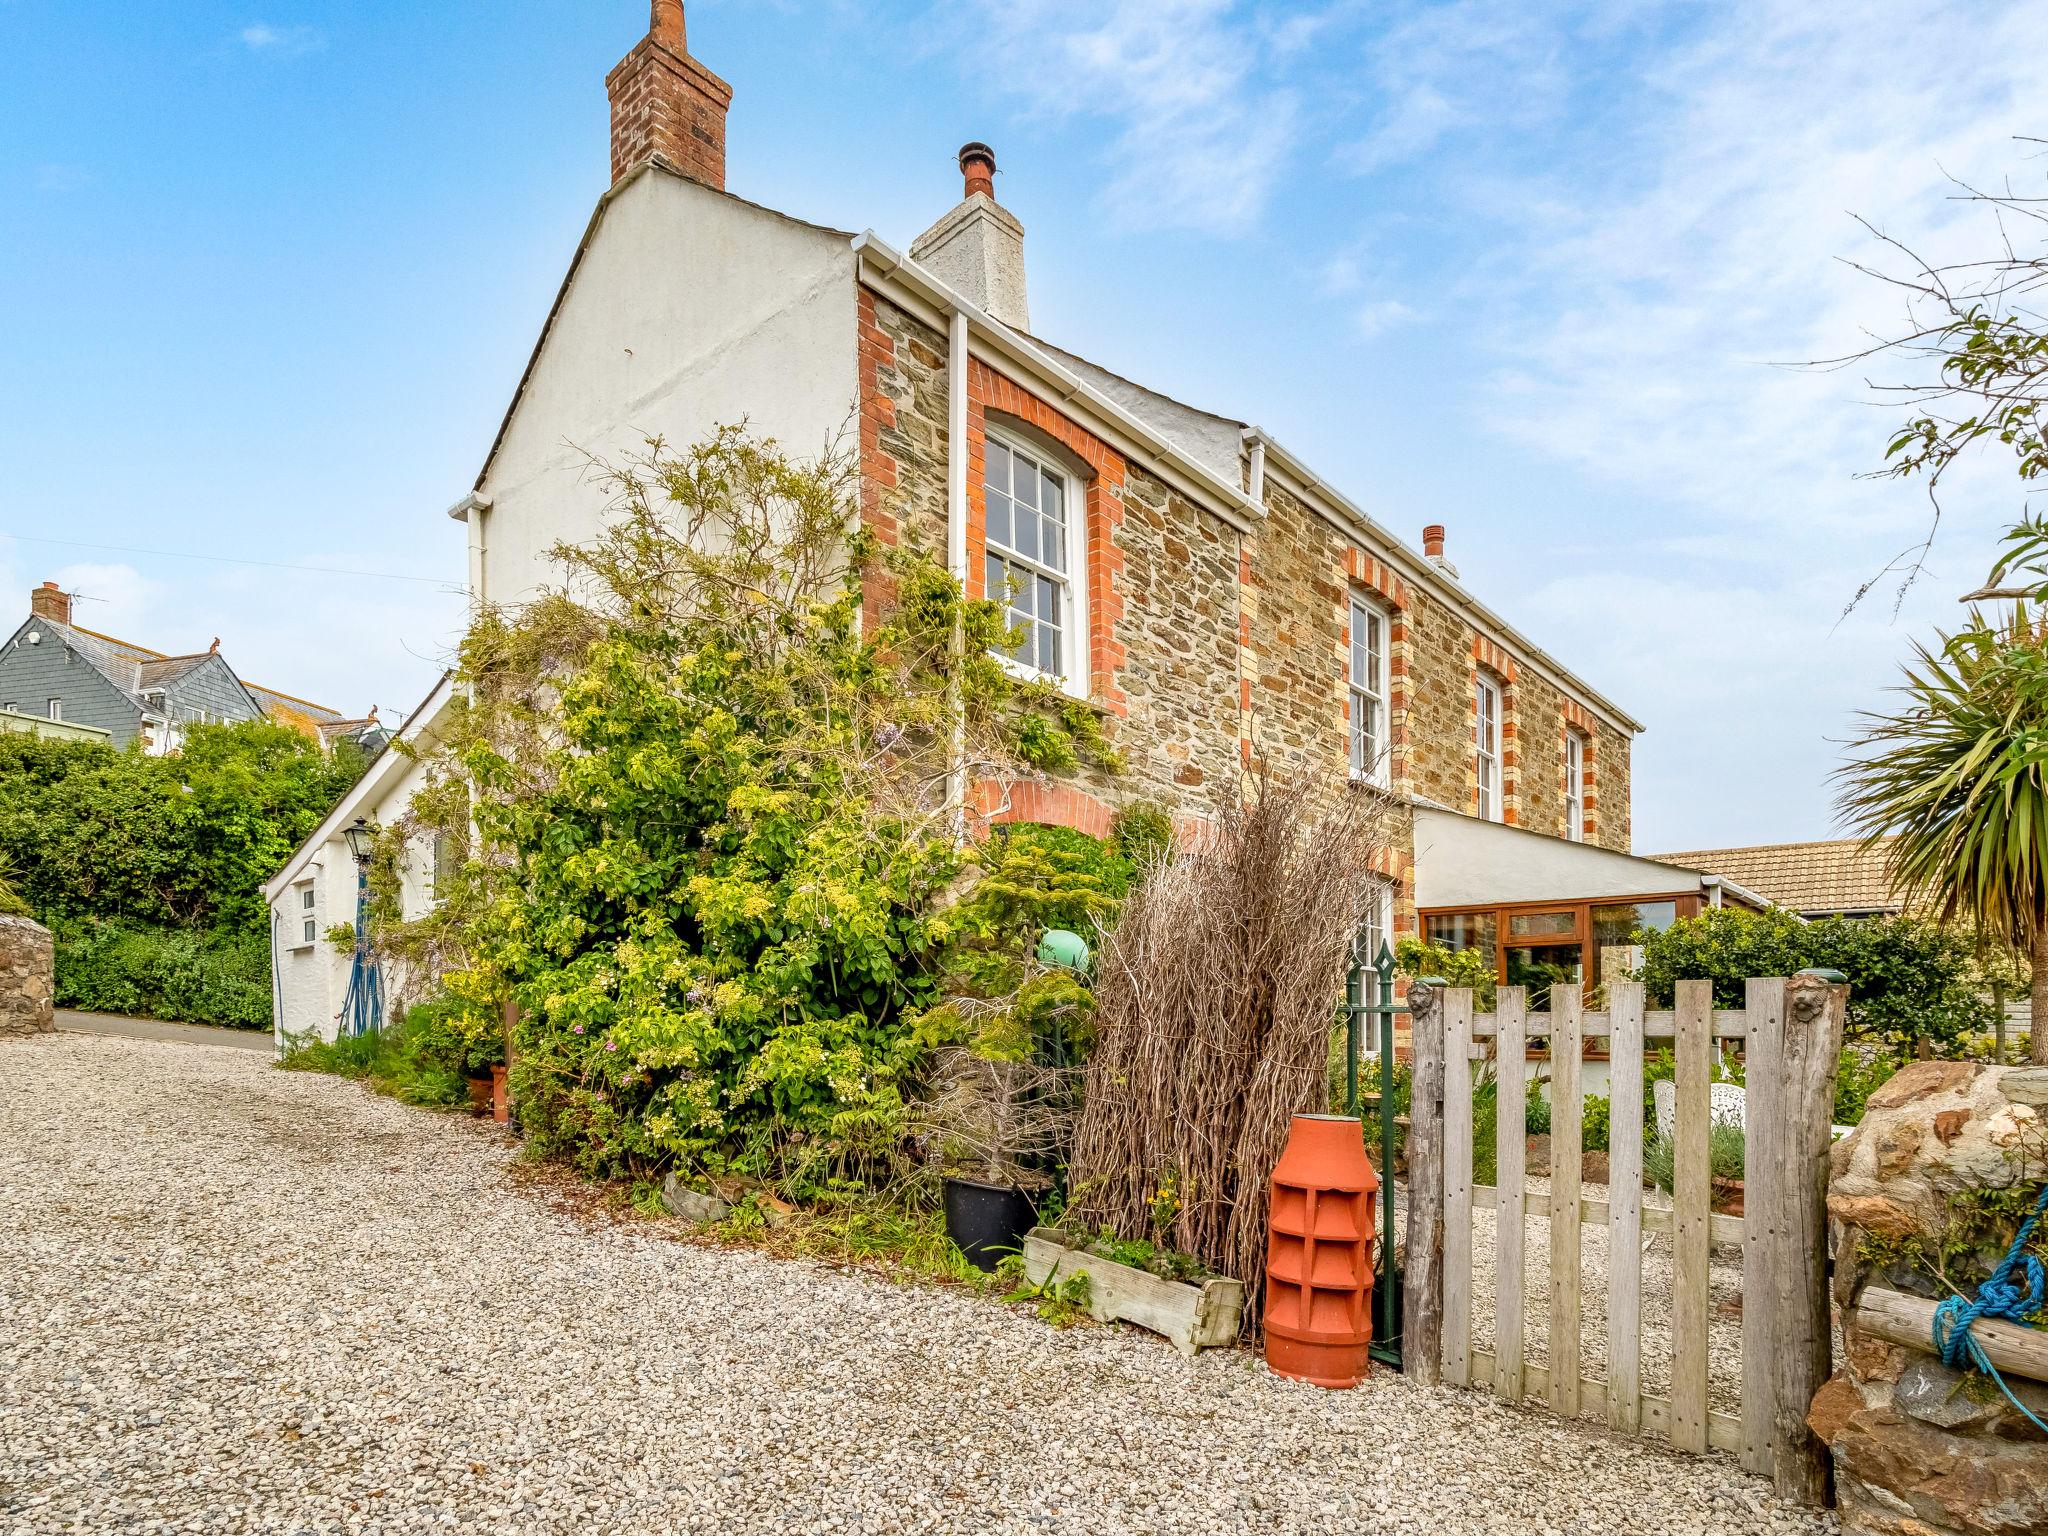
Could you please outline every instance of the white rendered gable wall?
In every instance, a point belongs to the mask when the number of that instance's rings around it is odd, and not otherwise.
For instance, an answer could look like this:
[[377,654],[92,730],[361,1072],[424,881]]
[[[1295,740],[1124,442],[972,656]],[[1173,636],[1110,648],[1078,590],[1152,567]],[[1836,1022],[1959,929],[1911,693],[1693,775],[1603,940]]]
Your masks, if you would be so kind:
[[608,498],[585,453],[612,460],[642,451],[653,435],[681,451],[723,425],[744,422],[800,457],[816,457],[831,443],[850,456],[858,450],[855,261],[847,236],[803,225],[664,173],[649,171],[619,190],[598,221],[479,493],[490,508],[470,529],[484,601],[512,604],[561,579],[547,552],[559,542],[584,543],[596,534]]

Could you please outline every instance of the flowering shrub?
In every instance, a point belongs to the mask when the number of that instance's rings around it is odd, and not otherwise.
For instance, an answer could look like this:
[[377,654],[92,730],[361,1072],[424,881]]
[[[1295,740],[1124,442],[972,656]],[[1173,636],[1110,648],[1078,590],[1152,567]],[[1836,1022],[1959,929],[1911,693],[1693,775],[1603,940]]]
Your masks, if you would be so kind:
[[[996,901],[958,903],[960,770],[985,780],[1082,763],[1116,767],[1093,714],[1058,692],[1014,679],[989,654],[1007,637],[1000,604],[965,601],[944,568],[916,549],[883,552],[858,533],[842,468],[801,465],[734,428],[677,457],[662,449],[602,474],[616,496],[612,516],[593,545],[561,549],[567,588],[518,612],[483,615],[464,644],[462,674],[470,695],[397,842],[437,834],[462,847],[434,916],[409,926],[379,902],[379,943],[473,1007],[518,1003],[511,1084],[532,1143],[598,1174],[643,1173],[661,1166],[772,1178],[797,1191],[888,1176],[904,1152],[905,1104],[932,1044],[912,1024],[938,1000],[955,945],[970,935],[987,948],[1038,906],[1026,881]],[[882,620],[862,612],[863,574],[892,582],[897,602]],[[1069,880],[1062,911],[1086,912],[1097,896]]]

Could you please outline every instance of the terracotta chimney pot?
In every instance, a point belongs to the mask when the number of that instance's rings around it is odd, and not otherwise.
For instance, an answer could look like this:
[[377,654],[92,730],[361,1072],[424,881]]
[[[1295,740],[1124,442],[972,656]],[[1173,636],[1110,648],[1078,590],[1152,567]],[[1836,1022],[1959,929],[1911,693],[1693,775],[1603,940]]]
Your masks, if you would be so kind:
[[684,7],[683,0],[652,0],[649,36],[678,55],[686,52]]
[[1423,550],[1426,557],[1433,559],[1440,559],[1444,557],[1446,532],[1445,526],[1440,524],[1432,524],[1424,527],[1422,534]]
[[970,197],[978,193],[994,198],[993,181],[996,165],[993,151],[985,144],[977,141],[965,144],[959,151],[958,161],[964,177],[965,187],[963,196]]

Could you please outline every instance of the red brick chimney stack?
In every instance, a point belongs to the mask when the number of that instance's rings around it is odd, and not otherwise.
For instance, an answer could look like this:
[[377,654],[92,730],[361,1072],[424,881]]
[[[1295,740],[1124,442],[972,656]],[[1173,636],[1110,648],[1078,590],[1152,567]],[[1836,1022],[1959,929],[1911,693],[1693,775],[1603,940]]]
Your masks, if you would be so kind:
[[37,588],[31,590],[31,609],[33,617],[68,626],[71,622],[72,597],[53,581],[45,581]]
[[720,190],[725,188],[726,116],[732,93],[730,86],[686,53],[683,0],[651,0],[649,33],[606,78],[611,110],[611,161],[615,184],[656,153],[693,179]]
[[985,143],[969,142],[960,149],[958,159],[964,178],[964,197],[972,197],[978,193],[994,199],[993,178],[996,167],[993,151]]
[[1422,532],[1423,550],[1426,557],[1435,560],[1444,559],[1446,530],[1444,525],[1432,524],[1424,527]]

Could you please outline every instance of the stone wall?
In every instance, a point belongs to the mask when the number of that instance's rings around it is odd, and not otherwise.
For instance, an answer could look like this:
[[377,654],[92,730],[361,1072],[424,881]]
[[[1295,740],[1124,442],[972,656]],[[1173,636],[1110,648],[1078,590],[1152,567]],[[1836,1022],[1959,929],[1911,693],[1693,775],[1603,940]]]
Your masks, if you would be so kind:
[[[1585,748],[1587,841],[1628,850],[1628,740],[1469,624],[1456,608],[1409,583],[1269,476],[1265,519],[1246,534],[1196,507],[1127,455],[977,358],[968,367],[968,593],[981,596],[983,448],[992,427],[1024,438],[1067,465],[1085,491],[1090,699],[1127,766],[1115,782],[1084,772],[1055,794],[1049,785],[1005,799],[1005,815],[1058,813],[1078,825],[1102,824],[1112,804],[1143,797],[1190,816],[1206,813],[1251,761],[1311,765],[1340,782],[1348,772],[1347,665],[1351,597],[1359,594],[1388,617],[1390,784],[1397,805],[1416,795],[1468,813],[1476,804],[1473,679],[1483,666],[1503,681],[1504,819],[1540,832],[1563,836],[1565,733],[1577,733]],[[862,518],[885,545],[915,544],[943,559],[946,533],[947,337],[865,286],[859,292]],[[1412,835],[1404,805],[1390,819],[1388,874],[1397,884],[1397,927],[1412,931]],[[871,582],[867,602],[877,610],[892,598],[885,581]]]
[[46,1033],[54,1028],[54,945],[50,931],[26,917],[0,915],[0,1037]]
[[[2048,1443],[1985,1377],[1949,1370],[1931,1351],[1904,1346],[1855,1326],[1855,1304],[1872,1285],[1934,1302],[1950,1292],[1919,1255],[1936,1252],[1955,1235],[1953,1199],[1970,1190],[2033,1185],[2048,1175],[2048,1069],[2005,1068],[1965,1062],[1925,1062],[1908,1065],[1871,1097],[1860,1127],[1833,1148],[1828,1208],[1836,1224],[1835,1295],[1844,1317],[1842,1366],[1816,1396],[1808,1421],[1832,1452],[1843,1530],[1851,1536],[2008,1536],[2048,1530]],[[1941,1261],[1951,1278],[1971,1283],[2003,1254],[1999,1251]],[[2009,1374],[2006,1380],[2032,1412],[2048,1420],[2048,1385]]]

